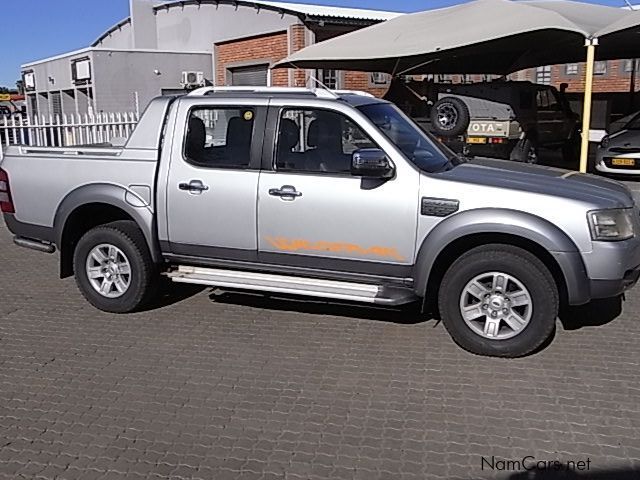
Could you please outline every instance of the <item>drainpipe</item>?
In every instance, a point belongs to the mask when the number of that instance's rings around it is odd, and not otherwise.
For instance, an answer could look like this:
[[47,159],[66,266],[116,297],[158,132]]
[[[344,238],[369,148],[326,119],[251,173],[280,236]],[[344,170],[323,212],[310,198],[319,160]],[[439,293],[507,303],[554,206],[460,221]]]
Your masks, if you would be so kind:
[[587,49],[586,72],[583,110],[582,121],[582,139],[580,157],[580,173],[587,173],[589,142],[589,137],[591,122],[592,93],[593,87],[593,79],[595,56],[595,49],[598,44],[598,38],[592,38],[585,41],[585,45]]

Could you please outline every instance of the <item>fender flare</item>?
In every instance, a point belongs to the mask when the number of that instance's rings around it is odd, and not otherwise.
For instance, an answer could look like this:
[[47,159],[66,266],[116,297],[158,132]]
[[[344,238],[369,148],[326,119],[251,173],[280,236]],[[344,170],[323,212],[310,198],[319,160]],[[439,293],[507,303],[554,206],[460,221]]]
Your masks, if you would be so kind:
[[[53,230],[53,237],[58,249],[62,251],[62,238],[65,227],[70,216],[76,209],[85,205],[98,203],[105,204],[121,209],[133,219],[144,235],[149,251],[154,262],[158,262],[160,258],[155,231],[155,219],[153,211],[140,196],[120,185],[107,183],[94,183],[84,185],[68,193],[59,204],[54,217]],[[126,197],[135,201],[130,204]],[[137,207],[131,204],[138,203]]]
[[[534,242],[551,254],[558,262],[570,290],[572,281],[586,276],[584,265],[576,245],[560,228],[543,218],[527,213],[508,209],[488,208],[468,210],[454,215],[439,223],[423,240],[417,255],[414,269],[414,279],[415,291],[420,295],[425,295],[429,279],[434,265],[440,254],[457,239],[474,234],[505,234],[519,237]],[[558,261],[558,256],[571,257],[573,261]]]

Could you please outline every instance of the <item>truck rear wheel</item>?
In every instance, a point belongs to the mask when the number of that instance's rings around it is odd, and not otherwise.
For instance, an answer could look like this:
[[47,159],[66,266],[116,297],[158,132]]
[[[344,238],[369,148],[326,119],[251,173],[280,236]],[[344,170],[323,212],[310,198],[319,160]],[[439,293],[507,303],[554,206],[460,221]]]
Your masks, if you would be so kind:
[[135,223],[131,221],[118,221],[93,228],[81,237],[74,252],[74,271],[76,282],[82,294],[92,305],[101,310],[113,313],[126,313],[138,310],[147,304],[154,295],[157,285],[157,272],[149,252],[144,236]]
[[518,357],[529,354],[541,346],[550,336],[554,330],[559,307],[558,290],[553,277],[547,268],[537,257],[522,249],[513,246],[496,244],[474,248],[457,259],[444,275],[439,292],[439,308],[444,325],[456,343],[472,353],[489,356]]

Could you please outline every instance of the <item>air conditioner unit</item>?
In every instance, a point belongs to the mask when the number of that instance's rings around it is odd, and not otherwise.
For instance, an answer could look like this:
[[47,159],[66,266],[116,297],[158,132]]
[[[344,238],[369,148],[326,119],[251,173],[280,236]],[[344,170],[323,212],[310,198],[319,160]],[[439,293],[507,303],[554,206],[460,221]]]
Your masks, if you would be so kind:
[[205,86],[204,72],[198,71],[183,71],[182,76],[181,85],[185,88],[194,88],[198,87]]

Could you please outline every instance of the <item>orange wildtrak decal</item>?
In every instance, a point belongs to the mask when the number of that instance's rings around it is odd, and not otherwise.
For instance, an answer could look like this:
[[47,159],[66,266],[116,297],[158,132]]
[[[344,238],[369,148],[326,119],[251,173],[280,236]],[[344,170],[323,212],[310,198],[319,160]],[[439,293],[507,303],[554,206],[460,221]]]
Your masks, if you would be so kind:
[[296,239],[294,240],[281,237],[266,237],[267,241],[278,250],[290,252],[307,251],[320,251],[336,253],[353,253],[365,256],[374,256],[392,258],[399,261],[405,260],[399,253],[396,248],[390,247],[374,246],[367,248],[358,245],[346,243],[321,241],[313,242],[302,239]]

